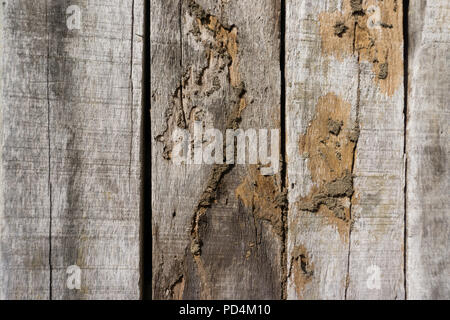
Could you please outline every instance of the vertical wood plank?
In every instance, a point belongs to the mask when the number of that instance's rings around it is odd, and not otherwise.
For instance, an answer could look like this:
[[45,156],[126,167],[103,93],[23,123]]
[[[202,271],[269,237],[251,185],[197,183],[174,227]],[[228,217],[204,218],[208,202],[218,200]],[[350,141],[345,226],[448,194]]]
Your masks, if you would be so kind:
[[[173,96],[181,81],[182,68],[181,63],[181,23],[180,16],[181,2],[177,0],[160,1],[154,0],[150,2],[150,16],[151,84],[151,126],[152,166],[151,170],[152,184],[151,188],[152,202],[152,298],[157,299],[168,298],[169,290],[177,283],[182,281],[182,266],[179,261],[184,256],[184,247],[189,241],[189,211],[183,215],[174,211],[171,206],[178,206],[182,209],[188,205],[181,206],[182,199],[171,199],[170,194],[179,188],[190,192],[191,188],[183,188],[181,184],[182,179],[177,177],[168,161],[163,159],[164,147],[156,144],[156,136],[165,130],[164,121],[168,110],[172,109]],[[174,226],[167,220],[171,213],[178,223]],[[170,181],[175,181],[171,185]],[[188,194],[186,199],[190,199]]]
[[[139,281],[139,207],[140,165],[139,161],[141,61],[142,1],[80,1],[66,1],[10,2],[3,4],[3,70],[2,74],[3,144],[2,174],[10,184],[2,188],[2,255],[8,258],[2,260],[2,295],[6,298],[85,299],[136,299],[140,296]],[[67,286],[67,267],[75,265],[81,269],[81,289],[70,290]],[[81,20],[80,29],[68,29],[67,20],[74,12],[65,12],[72,5],[79,7]]]
[[257,165],[208,165],[204,164],[174,165],[172,161],[172,134],[176,128],[189,130],[192,134],[195,121],[203,121],[206,128],[218,128],[224,136],[227,128],[271,129],[280,127],[279,1],[188,1],[151,2],[152,108],[152,206],[153,247],[153,297],[157,299],[280,299],[282,290],[282,241],[283,233],[281,204],[282,190],[280,175],[262,176]]
[[47,61],[47,34],[45,2],[16,1],[0,6],[1,12],[1,109],[1,146],[0,181],[1,185],[0,196],[0,299],[48,299],[50,295],[49,248],[49,213],[50,209],[49,192],[49,160],[48,156],[47,85],[46,71]]
[[448,248],[449,234],[449,205],[448,194],[449,182],[448,157],[449,151],[448,126],[449,122],[448,95],[450,88],[448,69],[450,39],[449,32],[450,4],[446,1],[410,0],[409,5],[408,33],[409,37],[408,64],[408,84],[407,151],[407,263],[407,299],[450,299],[450,285],[448,280],[450,275],[450,254]]
[[287,1],[286,26],[287,139],[289,196],[288,246],[288,299],[326,299],[403,298],[403,191],[404,185],[403,146],[403,114],[402,7],[399,1],[350,1],[325,0],[321,1]]

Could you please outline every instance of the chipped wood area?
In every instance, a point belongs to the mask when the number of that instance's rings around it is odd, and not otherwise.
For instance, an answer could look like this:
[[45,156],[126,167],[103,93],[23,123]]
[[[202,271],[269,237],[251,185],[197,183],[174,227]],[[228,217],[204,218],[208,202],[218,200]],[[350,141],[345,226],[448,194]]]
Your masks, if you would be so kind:
[[304,299],[303,292],[306,286],[311,280],[314,274],[314,264],[310,260],[306,248],[302,246],[295,246],[292,251],[290,255],[291,256],[290,267],[288,275],[289,280],[292,276],[295,286],[296,293],[298,299]]
[[256,219],[264,220],[268,221],[272,225],[272,229],[277,236],[282,237],[284,232],[284,228],[282,216],[282,211],[286,203],[286,196],[282,191],[282,187],[277,179],[272,176],[263,176],[259,170],[254,166],[250,166],[248,174],[239,186],[235,190],[236,197],[241,201],[247,210],[250,210]]
[[343,2],[343,9],[330,12],[323,12],[319,14],[320,31],[322,50],[323,54],[334,56],[340,61],[346,56],[357,54],[360,62],[367,61],[372,67],[372,71],[376,75],[373,79],[383,92],[391,97],[403,81],[403,54],[402,47],[398,45],[403,42],[402,23],[402,1],[393,0],[387,1],[370,0],[364,1],[352,0]]
[[299,209],[313,214],[326,216],[329,224],[337,226],[340,236],[347,242],[351,220],[350,211],[353,192],[353,171],[356,143],[359,136],[359,125],[351,121],[350,116],[351,105],[341,100],[335,94],[331,93],[319,99],[316,109],[316,116],[307,128],[306,134],[301,136],[299,150],[302,156],[306,159],[311,178],[314,185],[308,195],[299,199],[298,204]]

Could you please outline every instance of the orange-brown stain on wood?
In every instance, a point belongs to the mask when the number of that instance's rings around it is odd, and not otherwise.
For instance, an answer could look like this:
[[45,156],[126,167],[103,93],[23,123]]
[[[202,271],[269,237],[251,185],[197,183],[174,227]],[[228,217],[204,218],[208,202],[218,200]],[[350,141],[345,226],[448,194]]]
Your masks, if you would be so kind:
[[293,276],[293,280],[298,299],[303,299],[303,293],[308,283],[311,281],[314,274],[314,264],[311,262],[306,249],[303,245],[295,246],[291,254],[291,259],[289,275],[288,276],[289,278]]
[[319,14],[320,29],[322,52],[327,55],[333,56],[340,60],[356,53],[359,57],[359,62],[364,61],[371,63],[375,82],[385,94],[392,96],[403,81],[403,41],[402,2],[394,0],[379,1],[375,0],[368,0],[363,2],[356,0],[344,0],[343,11],[323,12]]
[[181,276],[173,285],[171,289],[172,299],[175,300],[182,300],[185,286],[185,281],[184,276]]
[[[227,29],[219,23],[218,18],[214,16],[209,16],[209,24],[208,22],[207,27],[210,31],[214,32],[214,36],[218,43],[219,48],[225,48],[228,54],[231,59],[230,70],[230,82],[233,87],[237,87],[241,84],[239,70],[238,48],[237,37],[237,27],[232,27],[231,29]],[[198,17],[197,22],[200,28],[202,23]]]
[[172,134],[176,128],[191,129],[194,121],[202,121],[200,115],[207,111],[208,105],[197,105],[193,101],[200,99],[207,101],[210,96],[221,90],[227,94],[231,85],[231,94],[237,105],[230,106],[233,108],[227,124],[231,129],[236,127],[236,119],[240,119],[240,115],[247,105],[245,94],[245,85],[241,80],[239,69],[239,61],[238,30],[236,26],[228,27],[222,24],[217,17],[209,14],[194,1],[189,0],[186,15],[193,22],[188,25],[188,33],[192,40],[203,46],[207,65],[199,70],[192,66],[187,66],[179,85],[174,91],[171,98],[171,108],[166,113],[166,129],[156,137],[157,141],[164,144],[163,157],[167,160],[172,159]]
[[311,174],[313,186],[309,194],[305,197],[300,199],[297,204],[299,209],[305,211],[325,217],[327,223],[336,227],[342,239],[347,240],[350,223],[350,203],[353,192],[353,181],[352,172],[355,155],[355,148],[359,133],[358,124],[351,122],[351,105],[332,93],[319,98],[316,108],[316,116],[310,124],[305,135],[300,136],[299,147],[300,153],[306,156],[308,168]]
[[248,174],[237,188],[235,191],[236,196],[243,204],[246,208],[250,210],[257,219],[269,221],[273,228],[273,230],[277,235],[282,236],[283,232],[282,209],[285,203],[286,196],[281,191],[281,186],[276,176],[265,176],[260,173],[256,165],[250,165],[249,167]]

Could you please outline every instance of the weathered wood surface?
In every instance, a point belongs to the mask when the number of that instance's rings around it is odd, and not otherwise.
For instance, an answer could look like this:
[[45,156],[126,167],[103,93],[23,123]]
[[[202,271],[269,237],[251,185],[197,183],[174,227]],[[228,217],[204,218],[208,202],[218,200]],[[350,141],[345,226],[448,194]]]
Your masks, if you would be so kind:
[[450,253],[448,248],[450,236],[449,212],[450,212],[448,191],[450,178],[449,169],[449,105],[450,79],[448,74],[450,57],[450,2],[443,0],[434,1],[411,0],[409,6],[408,34],[409,38],[408,63],[409,67],[407,107],[408,108],[407,123],[407,244],[406,256],[407,299],[450,299]]
[[[2,122],[0,216],[1,238],[0,257],[0,299],[135,299],[140,297],[139,234],[140,146],[141,74],[143,1],[48,1],[10,1],[2,3],[1,26],[1,118]],[[68,276],[65,271],[72,264],[81,268],[81,290],[68,290],[66,283]],[[81,11],[81,29],[68,29],[66,9],[71,5],[77,5]]]
[[[9,1],[0,4],[0,299],[136,299],[143,296],[158,299],[450,299],[448,163],[449,22],[450,4],[444,0],[249,0],[150,0],[150,82],[144,86],[150,101],[151,130],[142,137],[142,114],[141,90],[145,0],[113,1],[76,0]],[[264,164],[244,164],[174,164],[173,132],[182,128],[191,134],[191,151],[195,156],[195,146],[210,147],[209,137],[195,144],[195,123],[201,121],[205,129],[216,128],[226,137],[226,129],[280,129],[279,172],[263,176]],[[151,208],[139,209],[144,202],[140,175],[143,168],[152,173],[144,188],[151,188]],[[68,289],[67,267],[75,265],[81,269],[81,289]],[[81,29],[69,29],[67,23],[74,12],[65,12],[72,4],[81,8]],[[151,213],[152,248],[143,247],[143,223]],[[141,279],[150,264],[142,265],[142,254],[151,250],[151,281]],[[151,164],[141,153],[142,142],[151,147]],[[229,159],[219,151],[216,158]]]
[[176,128],[187,129],[193,134],[194,121],[203,121],[206,128],[217,128],[225,135],[226,128],[280,128],[280,81],[279,48],[280,2],[271,0],[255,1],[220,1],[192,0],[182,1],[151,1],[151,86],[152,168],[153,299],[280,299],[282,295],[282,281],[283,227],[281,206],[277,205],[282,189],[280,174],[262,177],[256,165],[211,165],[187,164],[175,165],[172,160],[172,134]]
[[[288,240],[287,250],[288,264],[288,299],[404,299],[403,260],[404,209],[403,112],[403,76],[402,5],[400,1],[344,1],[322,0],[318,1],[288,1],[286,13],[286,98],[289,199]],[[374,16],[370,9],[373,5],[381,14],[381,25],[373,27],[370,23]]]

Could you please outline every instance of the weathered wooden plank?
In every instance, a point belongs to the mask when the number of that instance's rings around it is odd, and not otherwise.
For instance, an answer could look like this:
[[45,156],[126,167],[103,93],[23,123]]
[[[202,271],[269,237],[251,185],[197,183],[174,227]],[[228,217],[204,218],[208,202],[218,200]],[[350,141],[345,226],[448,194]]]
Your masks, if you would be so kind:
[[[181,260],[184,254],[182,246],[189,242],[189,211],[184,216],[172,210],[171,206],[186,207],[181,205],[181,199],[176,202],[172,199],[168,195],[178,188],[183,189],[179,187],[180,183],[171,169],[171,164],[161,160],[164,152],[163,147],[156,145],[156,136],[165,130],[164,121],[167,110],[172,109],[174,91],[179,87],[181,79],[181,41],[180,8],[181,2],[177,0],[161,1],[156,0],[150,2],[150,20],[151,82],[151,107],[152,183],[152,267],[152,298],[160,299],[169,298],[169,290],[178,282],[183,285],[182,268],[177,259]],[[177,218],[179,226],[175,229],[167,219],[171,213],[172,212],[173,218]],[[174,180],[174,184],[165,183]],[[188,192],[191,188],[185,188]],[[170,292],[172,296],[176,292]]]
[[41,1],[36,2],[23,1],[19,2],[9,2],[7,6],[1,5],[1,109],[1,150],[0,235],[1,239],[0,280],[0,299],[49,299],[49,213],[50,209],[48,174],[48,113],[46,66],[47,56],[47,32],[45,2]]
[[[3,133],[2,148],[2,243],[1,278],[2,298],[85,299],[128,299],[139,298],[139,206],[140,168],[139,157],[140,119],[141,39],[137,34],[142,35],[142,1],[84,1],[79,1],[67,12],[73,1],[14,1],[3,5],[2,129]],[[80,289],[69,290],[67,268],[73,264],[81,269]],[[81,22],[78,30],[76,21],[79,8]]]
[[449,219],[449,201],[448,192],[450,179],[448,166],[449,144],[448,126],[449,122],[448,94],[450,90],[450,79],[448,75],[448,68],[450,44],[449,22],[450,16],[450,3],[445,1],[410,0],[409,5],[408,33],[409,37],[408,64],[407,133],[406,137],[407,147],[407,238],[406,263],[407,299],[450,299],[450,254],[448,248],[450,232]]
[[398,1],[322,1],[288,1],[286,13],[286,115],[289,194],[288,245],[288,299],[326,299],[403,298],[403,188],[404,184],[403,147],[403,109],[402,6]]
[[201,121],[206,128],[216,128],[225,136],[226,128],[261,129],[279,128],[280,124],[279,1],[171,1],[151,1],[152,111],[152,218],[153,240],[153,298],[158,299],[217,299],[280,298],[282,294],[282,254],[283,250],[282,189],[280,174],[264,176],[259,171],[259,165],[203,164],[187,164],[175,165],[172,160],[174,153],[171,138],[175,129],[187,129],[192,135],[195,121]]

